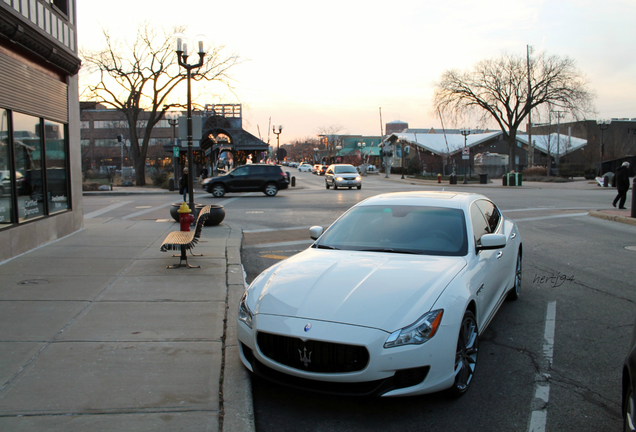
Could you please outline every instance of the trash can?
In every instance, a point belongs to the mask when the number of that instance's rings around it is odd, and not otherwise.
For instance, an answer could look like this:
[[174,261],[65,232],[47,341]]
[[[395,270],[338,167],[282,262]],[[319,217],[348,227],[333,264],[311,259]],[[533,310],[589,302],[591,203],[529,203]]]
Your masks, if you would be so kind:
[[515,174],[516,178],[516,185],[518,186],[522,186],[522,173],[517,173]]
[[505,172],[502,176],[502,186],[507,186],[508,184],[508,174],[506,173]]
[[456,174],[451,174],[449,177],[449,183],[452,185],[456,185],[457,183],[457,178]]
[[606,174],[603,178],[603,187],[608,187],[609,185],[609,176],[607,175]]
[[516,186],[516,175],[513,173],[509,173],[508,176],[508,186]]
[[480,180],[480,184],[487,184],[488,182],[488,174],[486,173],[481,173],[483,174],[479,174]]
[[169,191],[174,191],[175,189],[175,183],[174,178],[170,177],[168,181],[168,185]]

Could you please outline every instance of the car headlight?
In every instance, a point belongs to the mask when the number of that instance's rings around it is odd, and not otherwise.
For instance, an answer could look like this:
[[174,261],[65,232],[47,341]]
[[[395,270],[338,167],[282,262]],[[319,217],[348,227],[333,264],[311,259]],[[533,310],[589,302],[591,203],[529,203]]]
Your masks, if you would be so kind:
[[343,179],[343,177],[339,176],[337,177],[336,178],[337,181],[342,181]]
[[359,177],[358,175],[355,179],[356,181],[360,181],[361,179],[360,175]]
[[238,317],[239,321],[244,322],[248,327],[252,328],[252,320],[253,314],[247,305],[247,300],[248,296],[247,291],[245,291],[239,303]]
[[388,348],[411,344],[421,344],[432,338],[436,333],[440,325],[443,313],[443,310],[439,309],[427,313],[421,317],[414,323],[408,326],[394,332],[389,336],[384,345],[384,348]]

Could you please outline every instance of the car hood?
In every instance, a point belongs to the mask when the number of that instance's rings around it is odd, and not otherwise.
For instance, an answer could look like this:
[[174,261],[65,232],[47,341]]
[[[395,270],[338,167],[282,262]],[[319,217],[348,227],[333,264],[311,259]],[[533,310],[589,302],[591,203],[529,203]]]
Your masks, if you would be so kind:
[[430,310],[443,291],[467,263],[463,257],[447,257],[369,252],[323,250],[311,248],[286,260],[264,272],[250,287],[249,297],[250,309],[256,314],[267,314],[328,321],[377,328],[390,332],[410,324],[422,315]]

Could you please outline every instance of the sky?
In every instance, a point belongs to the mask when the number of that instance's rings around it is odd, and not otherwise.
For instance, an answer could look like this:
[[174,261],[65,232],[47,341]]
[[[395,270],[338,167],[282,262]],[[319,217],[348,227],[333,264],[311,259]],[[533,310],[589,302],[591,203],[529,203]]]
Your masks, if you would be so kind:
[[[77,0],[78,46],[82,49],[98,49],[106,46],[102,30],[106,28],[114,39],[133,41],[140,22],[147,21],[158,27],[188,26],[187,36],[205,34],[214,46],[223,46],[226,54],[237,54],[243,61],[230,71],[232,90],[221,84],[206,88],[198,100],[202,103],[239,103],[243,105],[243,128],[275,144],[270,125],[283,125],[280,144],[315,136],[323,130],[337,128],[341,134],[379,135],[387,122],[399,120],[408,123],[411,128],[438,128],[442,125],[433,107],[434,83],[449,69],[468,70],[481,60],[499,57],[503,52],[525,56],[528,44],[534,51],[573,59],[595,96],[596,113],[588,118],[636,118],[636,27],[633,23],[636,7],[634,0],[492,0],[481,2],[470,0],[402,0],[384,1],[322,0],[318,2],[301,2],[297,0],[181,0],[177,2],[161,0]],[[468,126],[447,124],[446,128]],[[80,72],[80,87],[85,79]]]

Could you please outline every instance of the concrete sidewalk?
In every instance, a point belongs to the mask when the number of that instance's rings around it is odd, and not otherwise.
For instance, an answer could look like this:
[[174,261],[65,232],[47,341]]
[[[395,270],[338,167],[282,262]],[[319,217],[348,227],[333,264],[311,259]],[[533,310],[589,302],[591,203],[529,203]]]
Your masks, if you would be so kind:
[[226,223],[213,227],[204,227],[200,243],[193,251],[205,256],[188,258],[191,264],[201,265],[201,269],[166,269],[166,265],[179,262],[171,253],[161,253],[159,248],[167,233],[180,227],[177,223],[96,218],[86,219],[84,230],[15,258],[0,265],[0,431],[254,431],[254,424],[250,380],[239,359],[236,338],[236,306],[244,288],[244,277],[240,257],[241,231]]

